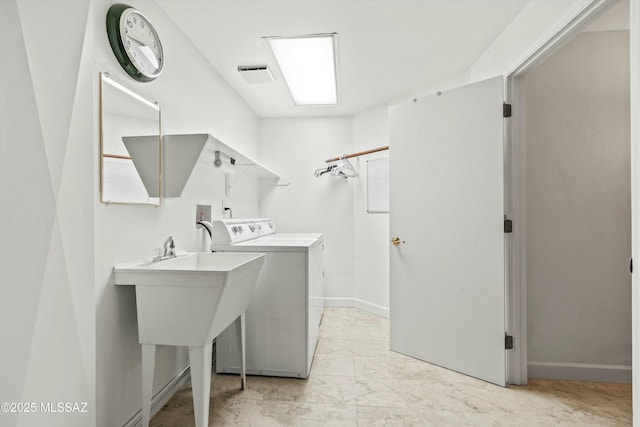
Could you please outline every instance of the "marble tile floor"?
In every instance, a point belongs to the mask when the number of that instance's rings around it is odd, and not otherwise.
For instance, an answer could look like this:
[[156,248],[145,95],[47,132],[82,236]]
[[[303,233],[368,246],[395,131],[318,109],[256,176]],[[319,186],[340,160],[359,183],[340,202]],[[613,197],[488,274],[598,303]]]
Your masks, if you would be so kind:
[[[321,334],[310,376],[306,380],[282,378],[248,376],[246,390],[240,390],[238,375],[213,375],[209,426],[332,426],[524,426],[630,426],[632,422],[631,385],[565,381],[531,380],[529,385],[503,388],[389,351],[389,320],[354,308],[326,308],[321,327]],[[177,393],[150,422],[152,427],[185,427],[194,425],[191,388],[187,387]]]

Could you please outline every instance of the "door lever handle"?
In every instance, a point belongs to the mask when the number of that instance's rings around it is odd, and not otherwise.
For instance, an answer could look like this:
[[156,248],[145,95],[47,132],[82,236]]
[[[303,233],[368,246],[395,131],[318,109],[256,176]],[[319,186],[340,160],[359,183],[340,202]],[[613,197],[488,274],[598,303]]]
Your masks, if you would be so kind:
[[405,241],[400,239],[400,238],[396,236],[397,237],[393,237],[391,240],[392,243],[397,246],[398,245],[406,243]]

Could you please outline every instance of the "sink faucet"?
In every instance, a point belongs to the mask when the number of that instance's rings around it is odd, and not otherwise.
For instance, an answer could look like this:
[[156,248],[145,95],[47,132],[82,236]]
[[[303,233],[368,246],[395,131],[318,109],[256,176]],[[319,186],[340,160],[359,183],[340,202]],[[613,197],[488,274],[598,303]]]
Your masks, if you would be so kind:
[[164,257],[171,256],[175,256],[175,246],[174,241],[172,236],[170,236],[164,241],[163,246],[163,255]]
[[176,258],[175,249],[175,244],[172,236],[170,236],[163,242],[163,251],[162,255],[159,254],[158,256],[154,257],[152,261],[155,262],[161,261],[172,258]]

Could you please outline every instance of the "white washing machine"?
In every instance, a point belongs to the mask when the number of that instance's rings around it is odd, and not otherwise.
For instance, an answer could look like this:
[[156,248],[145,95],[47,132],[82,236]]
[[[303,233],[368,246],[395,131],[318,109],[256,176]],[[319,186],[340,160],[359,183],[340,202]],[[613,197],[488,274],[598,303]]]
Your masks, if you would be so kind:
[[[256,375],[306,378],[309,374],[319,335],[319,328],[324,306],[323,235],[318,233],[277,233],[273,222],[269,219],[256,219],[213,220],[212,251],[244,251],[265,253],[264,264],[256,284],[254,292],[246,313],[246,373]],[[233,324],[216,338],[216,373],[239,373],[239,356],[235,330]]]

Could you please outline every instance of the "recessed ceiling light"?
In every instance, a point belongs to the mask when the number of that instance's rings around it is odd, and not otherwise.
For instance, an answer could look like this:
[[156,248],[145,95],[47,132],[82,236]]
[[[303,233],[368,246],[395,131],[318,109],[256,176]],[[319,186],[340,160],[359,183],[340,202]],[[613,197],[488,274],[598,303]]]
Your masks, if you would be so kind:
[[292,37],[264,37],[276,60],[296,105],[336,105],[338,101],[336,55],[336,43],[337,33]]

